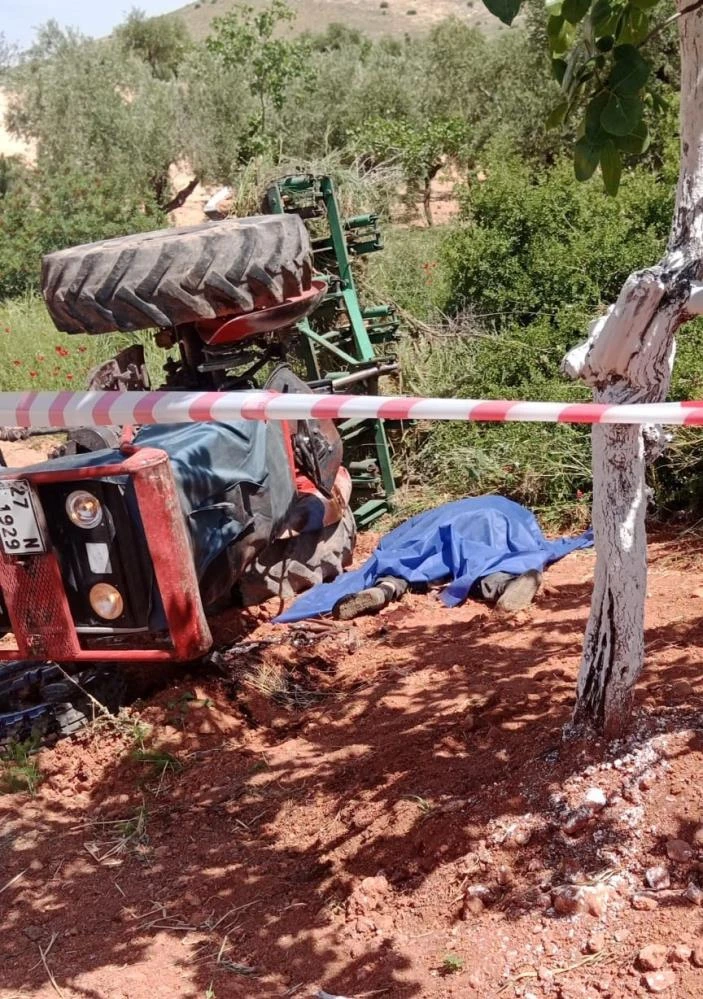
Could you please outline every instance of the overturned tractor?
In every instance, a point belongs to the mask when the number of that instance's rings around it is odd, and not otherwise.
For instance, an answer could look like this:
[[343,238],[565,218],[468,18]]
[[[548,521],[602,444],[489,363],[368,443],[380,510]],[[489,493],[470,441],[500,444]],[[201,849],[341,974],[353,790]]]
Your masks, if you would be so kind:
[[[384,426],[369,420],[340,429],[330,421],[238,422],[79,429],[70,432],[55,458],[22,469],[0,468],[0,633],[4,633],[0,672],[0,740],[76,729],[88,715],[91,696],[114,709],[119,702],[125,664],[198,661],[213,649],[208,616],[226,605],[250,606],[275,595],[289,596],[338,574],[351,561],[356,519],[365,524],[386,509],[394,487]],[[381,247],[374,215],[342,220],[330,178],[300,177],[282,179],[266,193],[266,215],[130,236],[62,250],[44,258],[41,290],[57,329],[73,334],[129,333],[154,328],[156,344],[168,352],[162,388],[221,390],[265,387],[280,392],[356,390],[375,392],[379,377],[396,369],[392,356],[376,357],[376,345],[392,343],[398,325],[390,308],[361,309],[351,269],[352,256]],[[132,345],[92,372],[91,387],[118,390],[151,388],[142,345]]]

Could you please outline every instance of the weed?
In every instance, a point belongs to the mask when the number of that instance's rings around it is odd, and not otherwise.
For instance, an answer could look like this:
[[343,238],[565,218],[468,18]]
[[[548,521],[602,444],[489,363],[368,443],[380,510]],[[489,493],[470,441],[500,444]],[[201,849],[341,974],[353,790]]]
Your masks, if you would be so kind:
[[144,801],[133,817],[129,819],[121,821],[117,823],[117,829],[120,840],[124,841],[125,845],[129,843],[133,845],[144,845],[148,840],[147,829],[148,811]]
[[183,765],[177,757],[164,750],[156,749],[136,748],[132,754],[133,758],[138,762],[152,768],[154,773],[157,773],[161,777],[170,772],[174,773],[180,771]]
[[204,995],[204,999],[216,999],[216,995],[213,986],[212,981],[208,986],[206,990]]
[[403,796],[408,800],[413,801],[417,806],[421,813],[425,816],[429,815],[434,810],[434,805],[427,799],[418,795],[407,795]]
[[440,970],[443,975],[451,975],[460,972],[464,966],[464,962],[462,958],[455,954],[451,953],[443,957]]
[[43,778],[36,762],[32,757],[36,754],[39,740],[32,738],[24,741],[10,743],[2,752],[0,756],[0,793],[12,793],[25,791],[33,797]]
[[[134,336],[84,337],[75,345],[56,331],[40,299],[31,294],[24,297],[0,302],[0,341],[4,364],[0,368],[0,391],[12,391],[26,389],[83,389],[90,371],[122,348],[134,342]],[[138,338],[145,346],[148,366],[153,373],[158,372],[166,358],[164,352],[157,348],[148,334],[139,334]]]
[[115,862],[113,858],[129,850],[133,851],[139,855],[143,855],[147,849],[149,840],[147,829],[148,823],[148,812],[146,804],[143,799],[141,804],[133,816],[126,819],[103,821],[99,822],[95,825],[105,831],[110,830],[112,834],[110,838],[86,843],[86,849],[97,863]]

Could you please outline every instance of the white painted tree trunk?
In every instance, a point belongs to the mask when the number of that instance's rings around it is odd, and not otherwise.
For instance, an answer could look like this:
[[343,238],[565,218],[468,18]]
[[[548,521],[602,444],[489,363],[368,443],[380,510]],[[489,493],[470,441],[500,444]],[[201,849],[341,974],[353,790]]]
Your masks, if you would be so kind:
[[[703,9],[683,15],[679,20],[682,68],[681,95],[681,165],[674,217],[666,255],[657,265],[629,276],[615,305],[593,326],[587,342],[574,349],[564,360],[564,372],[591,385],[598,402],[614,403],[662,401],[668,392],[677,328],[699,310],[700,289],[697,284],[703,273]],[[578,681],[574,725],[578,728],[589,726],[611,738],[621,733],[630,715],[633,687],[642,667],[644,651],[644,616],[647,576],[647,545],[645,525],[645,436],[638,427],[594,425],[593,432],[593,521],[597,554],[592,602]],[[680,12],[689,0],[678,0]]]

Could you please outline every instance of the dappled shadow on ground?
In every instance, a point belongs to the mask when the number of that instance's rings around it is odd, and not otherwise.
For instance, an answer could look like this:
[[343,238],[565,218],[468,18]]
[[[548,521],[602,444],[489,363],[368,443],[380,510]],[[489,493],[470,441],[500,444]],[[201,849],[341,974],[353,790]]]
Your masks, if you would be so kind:
[[[313,995],[318,986],[333,994],[406,996],[494,995],[507,960],[497,938],[501,924],[519,933],[530,919],[546,919],[554,947],[570,947],[566,920],[553,911],[554,898],[564,886],[606,884],[614,868],[628,863],[628,809],[641,807],[639,779],[658,765],[649,752],[631,752],[632,764],[581,776],[606,750],[597,744],[564,743],[561,731],[569,716],[590,592],[591,554],[574,556],[550,570],[547,589],[534,609],[507,623],[475,603],[448,613],[431,597],[412,596],[377,618],[325,631],[263,627],[249,638],[270,644],[242,644],[217,676],[199,677],[163,693],[140,714],[152,736],[124,723],[58,746],[41,757],[46,780],[36,799],[17,797],[0,800],[0,896],[4,931],[0,943],[0,995],[50,995],[49,968],[66,997],[256,996]],[[666,721],[673,740],[661,755],[700,758],[703,748],[690,712],[700,708],[698,681],[703,644],[697,604],[681,590],[679,569],[655,562],[647,643],[649,664],[638,694],[641,710],[658,710],[640,721],[642,740]],[[564,833],[589,779],[602,783],[613,803],[571,834]],[[670,834],[690,835],[696,816],[685,812],[685,794],[677,799]],[[442,961],[450,951],[471,964],[473,976],[441,977]],[[637,849],[644,855],[657,839],[637,828]],[[673,909],[682,905],[680,888],[663,899]],[[612,762],[632,747],[615,746],[605,756]],[[134,759],[141,740],[154,755]]]

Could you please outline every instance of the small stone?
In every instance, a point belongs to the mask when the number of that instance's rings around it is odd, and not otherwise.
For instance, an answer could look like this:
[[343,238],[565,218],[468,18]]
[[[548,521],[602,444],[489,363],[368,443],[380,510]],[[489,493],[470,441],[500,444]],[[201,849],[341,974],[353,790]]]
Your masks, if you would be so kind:
[[600,788],[592,787],[586,792],[585,799],[586,804],[593,810],[599,810],[605,807],[607,803],[607,799],[605,794]]
[[497,872],[496,879],[498,883],[503,886],[509,886],[514,883],[515,877],[512,869],[506,865],[501,865]]
[[620,928],[615,931],[613,935],[615,940],[620,943],[624,942],[630,935],[628,930],[624,928]]
[[479,896],[469,896],[464,900],[463,913],[463,918],[466,919],[470,916],[478,916],[484,909],[484,904],[482,900]]
[[38,926],[34,925],[30,925],[25,927],[23,931],[24,935],[29,939],[33,941],[38,941],[44,934],[42,928]]
[[645,975],[645,982],[648,990],[653,993],[659,993],[664,991],[676,984],[676,975],[669,969],[650,972]]
[[645,871],[644,879],[648,887],[653,890],[661,890],[669,888],[671,883],[668,869],[661,865],[657,865],[649,868]]
[[601,932],[594,932],[589,937],[586,945],[586,949],[589,954],[596,954],[605,949],[606,942],[605,935]]
[[579,911],[582,907],[581,898],[577,889],[571,886],[567,886],[555,890],[552,895],[552,904],[555,910],[561,916],[572,915]]
[[699,943],[694,947],[691,959],[692,962],[695,967],[703,967],[703,943]]
[[541,982],[549,984],[553,981],[554,977],[553,971],[549,967],[545,966],[540,966],[537,970],[538,977]]
[[684,898],[688,901],[697,906],[703,906],[703,891],[695,882],[689,882],[684,893]]
[[599,885],[596,887],[583,889],[583,900],[586,911],[593,916],[598,918],[602,917],[605,912],[610,894],[607,885]]
[[670,949],[668,957],[671,964],[687,964],[691,959],[693,951],[691,947],[683,944],[678,944]]
[[647,971],[655,971],[662,968],[666,961],[667,955],[667,951],[666,947],[660,944],[651,944],[642,948],[639,952],[637,958],[638,963],[641,968]]
[[673,862],[682,864],[689,863],[693,858],[693,849],[687,842],[680,839],[672,839],[666,842],[666,849],[667,855]]
[[694,831],[692,836],[692,840],[693,844],[696,848],[703,849],[703,825],[699,825]]
[[564,821],[562,827],[565,834],[571,837],[576,837],[585,831],[593,819],[593,813],[591,809],[587,807],[581,807],[570,813]]
[[632,897],[631,904],[634,909],[642,911],[650,911],[656,909],[658,905],[656,899],[646,895],[637,894]]

